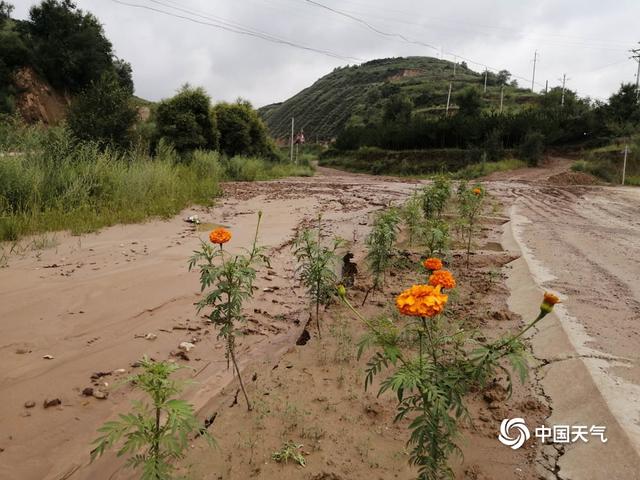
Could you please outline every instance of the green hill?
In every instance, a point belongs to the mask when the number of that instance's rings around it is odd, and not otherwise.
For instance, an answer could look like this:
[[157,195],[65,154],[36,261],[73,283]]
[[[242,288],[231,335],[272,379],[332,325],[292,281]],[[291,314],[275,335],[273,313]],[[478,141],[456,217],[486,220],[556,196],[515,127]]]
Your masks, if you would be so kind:
[[[414,105],[414,114],[439,115],[445,110],[450,80],[453,80],[451,108],[456,109],[454,101],[456,93],[471,85],[483,89],[485,73],[478,73],[461,64],[457,64],[454,78],[454,63],[429,57],[406,57],[374,60],[360,65],[339,67],[285,102],[268,105],[259,110],[274,137],[283,138],[289,136],[292,116],[296,118],[296,129],[303,128],[308,140],[333,138],[348,124],[365,123],[381,116],[384,104],[390,96],[400,93],[410,98]],[[518,88],[515,83],[509,83],[509,75],[506,71],[507,77],[489,73],[485,105],[490,109],[499,109],[501,85],[506,83],[504,94],[504,110],[519,109],[521,105],[530,103],[536,95],[529,90]]]

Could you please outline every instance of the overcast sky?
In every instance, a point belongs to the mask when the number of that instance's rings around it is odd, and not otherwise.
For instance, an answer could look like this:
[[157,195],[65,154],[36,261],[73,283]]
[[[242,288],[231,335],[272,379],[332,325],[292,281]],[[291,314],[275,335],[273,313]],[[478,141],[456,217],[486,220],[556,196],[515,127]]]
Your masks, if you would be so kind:
[[[629,49],[639,47],[640,1],[564,0],[468,0],[464,1],[394,0],[170,0],[75,0],[79,7],[93,13],[100,19],[118,55],[132,64],[137,96],[156,101],[172,95],[184,82],[205,87],[214,100],[232,100],[242,96],[258,106],[287,99],[336,67],[384,57],[424,55],[454,60],[454,54],[493,68],[506,68],[518,77],[520,85],[530,86],[534,51],[539,53],[536,77],[537,89],[543,87],[546,79],[551,86],[558,85],[564,72],[569,78],[567,85],[582,95],[605,98],[623,82],[635,82],[636,63],[629,59]],[[205,23],[252,31],[336,55],[340,58],[270,42],[142,8],[124,5],[119,1],[168,12]],[[409,40],[436,47],[432,48],[375,32],[364,24],[317,6],[314,2],[342,11],[385,33],[402,35]],[[26,18],[31,5],[38,4],[39,0],[13,0],[16,18]],[[470,68],[480,71],[484,68],[468,61]]]

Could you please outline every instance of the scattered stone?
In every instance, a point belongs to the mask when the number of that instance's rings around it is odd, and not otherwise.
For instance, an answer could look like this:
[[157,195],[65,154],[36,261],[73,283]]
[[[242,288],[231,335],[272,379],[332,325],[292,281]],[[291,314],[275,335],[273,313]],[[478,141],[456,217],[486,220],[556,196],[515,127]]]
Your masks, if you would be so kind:
[[24,407],[28,409],[35,407],[36,403],[33,401],[28,401],[24,403]]
[[175,353],[174,354],[175,357],[182,359],[186,361],[190,361],[190,358],[185,350],[181,350]]
[[31,350],[26,348],[18,348],[15,353],[18,354],[26,354],[31,353]]
[[54,398],[52,399],[45,399],[43,405],[45,409],[48,408],[61,405],[62,403],[60,399],[58,398]]
[[275,288],[271,287],[265,287],[264,289],[263,287],[263,292],[267,293],[271,293],[275,292]]
[[93,396],[94,392],[94,388],[90,387],[87,387],[82,390],[82,395],[85,396]]
[[179,349],[183,351],[188,352],[196,346],[193,343],[189,342],[181,342],[178,347]]
[[97,380],[103,377],[111,375],[113,373],[110,371],[104,371],[106,372],[99,371],[101,372],[96,372],[91,375],[91,380]]
[[103,400],[108,398],[108,392],[106,392],[99,390],[94,390],[93,393],[93,397],[97,399]]
[[47,355],[49,354],[45,355],[41,358],[49,360],[51,360],[55,358],[51,355]]
[[113,373],[118,374],[123,374],[127,372],[127,370],[122,368],[118,369],[117,369],[113,371]]
[[147,340],[153,341],[154,340],[157,338],[157,335],[152,333],[148,333],[143,337]]

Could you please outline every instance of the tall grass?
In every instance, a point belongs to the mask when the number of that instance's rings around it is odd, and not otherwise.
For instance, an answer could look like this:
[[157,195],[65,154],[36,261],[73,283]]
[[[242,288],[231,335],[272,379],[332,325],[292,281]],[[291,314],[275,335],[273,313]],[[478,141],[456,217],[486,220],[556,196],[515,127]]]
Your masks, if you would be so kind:
[[312,174],[308,167],[300,168],[283,164],[271,164],[262,160],[238,157],[228,160],[221,158],[217,152],[196,151],[187,158],[180,158],[171,147],[161,143],[154,158],[143,147],[124,152],[100,148],[98,144],[75,142],[65,128],[42,130],[29,127],[18,130],[2,124],[0,128],[0,241],[16,240],[22,236],[42,231],[69,230],[76,234],[92,231],[107,225],[138,222],[150,217],[170,217],[191,204],[211,204],[220,192],[219,184],[220,180],[257,180],[297,174]]
[[528,165],[524,161],[512,158],[510,158],[492,162],[482,162],[468,165],[468,166],[454,173],[452,177],[459,179],[473,179],[488,175],[495,172],[512,170],[525,167]]

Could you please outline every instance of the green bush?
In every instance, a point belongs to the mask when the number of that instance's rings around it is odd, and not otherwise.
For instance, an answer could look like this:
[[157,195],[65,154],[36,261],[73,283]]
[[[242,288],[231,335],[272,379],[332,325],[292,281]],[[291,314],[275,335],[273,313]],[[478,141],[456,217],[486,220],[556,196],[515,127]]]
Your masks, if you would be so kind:
[[520,146],[520,155],[522,159],[526,161],[528,165],[533,167],[538,166],[543,157],[545,145],[545,138],[543,134],[539,132],[528,132]]
[[156,112],[156,123],[158,139],[162,139],[175,147],[178,152],[182,153],[200,149],[210,149],[214,150],[218,147],[219,137],[215,115],[212,114],[210,98],[202,88],[193,88],[185,84],[174,97],[162,101],[158,104]]
[[73,100],[69,113],[68,120],[69,127],[77,139],[95,141],[105,145],[127,147],[131,143],[132,137],[131,132],[137,117],[137,111],[131,101],[131,93],[127,88],[122,86],[120,80],[115,73],[109,72],[103,74],[100,78]]
[[264,124],[249,102],[240,100],[235,103],[219,103],[213,109],[220,134],[220,149],[226,156],[233,157],[237,155],[257,156],[271,160],[279,160],[274,144],[270,139]]

